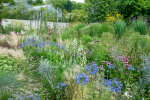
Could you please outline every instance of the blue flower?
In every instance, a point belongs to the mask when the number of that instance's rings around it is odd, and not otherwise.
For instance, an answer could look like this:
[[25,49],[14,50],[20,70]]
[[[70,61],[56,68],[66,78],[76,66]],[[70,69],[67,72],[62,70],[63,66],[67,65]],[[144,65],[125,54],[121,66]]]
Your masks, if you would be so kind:
[[132,70],[135,71],[135,70],[134,66],[130,66],[129,68],[128,66],[128,70]]
[[89,73],[92,74],[96,74],[98,72],[98,68],[96,64],[94,63],[95,64],[91,63],[91,65],[86,65],[86,70],[88,73],[89,75]]
[[58,50],[54,50],[56,54],[58,51]]
[[59,48],[64,49],[65,49],[65,46],[63,45]]
[[56,46],[60,47],[60,43],[55,43]]
[[81,83],[82,86],[83,84],[86,85],[87,84],[89,80],[87,75],[85,74],[76,74],[76,78],[75,79],[77,84],[79,85]]
[[63,87],[66,87],[66,84],[62,82],[60,83],[58,83],[57,88],[61,89],[62,91]]
[[118,93],[121,91],[122,87],[121,81],[119,81],[116,79],[106,79],[101,83],[104,85],[108,87],[112,92],[116,91]]
[[42,52],[42,50],[40,49],[36,49],[39,51],[37,52]]
[[110,69],[114,69],[116,67],[112,64],[111,64],[107,67]]

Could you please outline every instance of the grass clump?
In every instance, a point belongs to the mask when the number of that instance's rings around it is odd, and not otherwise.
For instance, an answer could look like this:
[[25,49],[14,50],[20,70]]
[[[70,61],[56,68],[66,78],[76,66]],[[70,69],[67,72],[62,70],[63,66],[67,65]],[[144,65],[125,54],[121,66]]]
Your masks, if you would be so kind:
[[115,33],[118,38],[121,38],[125,31],[126,27],[126,23],[123,21],[117,21],[115,25]]
[[86,26],[86,24],[84,23],[76,23],[72,24],[72,26],[65,29],[67,30],[63,30],[65,31],[62,33],[62,39],[71,39],[72,37],[76,37],[80,36],[80,29]]
[[100,37],[103,32],[113,32],[113,30],[112,26],[108,25],[110,24],[105,23],[99,24],[101,23],[92,23],[94,24],[90,24],[90,25],[85,27],[81,29],[81,34],[93,36],[97,36]]
[[135,31],[140,33],[142,35],[147,35],[148,29],[147,22],[141,19],[133,21],[133,26]]

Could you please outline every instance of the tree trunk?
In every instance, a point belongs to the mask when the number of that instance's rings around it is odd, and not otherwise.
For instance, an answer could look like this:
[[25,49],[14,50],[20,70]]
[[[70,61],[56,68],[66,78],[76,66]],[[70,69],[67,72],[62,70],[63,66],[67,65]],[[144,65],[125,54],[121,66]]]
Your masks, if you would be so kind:
[[1,31],[2,27],[2,19],[0,19],[0,34],[2,30]]

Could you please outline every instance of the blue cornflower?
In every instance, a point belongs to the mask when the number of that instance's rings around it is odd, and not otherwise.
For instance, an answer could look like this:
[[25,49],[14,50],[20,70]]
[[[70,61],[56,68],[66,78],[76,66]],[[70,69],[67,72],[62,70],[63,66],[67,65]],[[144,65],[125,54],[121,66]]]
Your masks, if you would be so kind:
[[77,84],[79,85],[81,83],[82,86],[84,82],[84,85],[86,85],[89,80],[87,75],[85,74],[76,74],[76,78],[75,79]]
[[92,74],[96,74],[98,72],[98,68],[96,64],[94,63],[95,64],[91,63],[91,65],[86,65],[86,70],[88,73],[89,75],[89,73]]
[[39,51],[37,52],[42,52],[42,50],[40,49],[36,49]]
[[114,69],[116,67],[112,64],[111,64],[107,67],[110,69]]
[[52,42],[51,42],[46,43],[50,45],[49,46],[53,47],[51,46],[53,46]]
[[30,46],[30,43],[29,42],[25,42],[21,44],[23,45],[21,46],[28,47],[29,44]]
[[134,66],[130,66],[129,68],[128,66],[128,70],[132,70],[135,71],[135,70]]
[[60,43],[55,43],[56,46],[60,47]]
[[42,43],[38,43],[37,46],[38,47],[42,48],[46,46]]
[[18,48],[22,48],[22,45],[18,45]]
[[59,48],[64,49],[65,49],[65,46],[63,45]]
[[54,50],[56,54],[58,51],[58,50]]
[[116,79],[106,79],[101,83],[106,86],[113,92],[115,91],[119,93],[121,91],[122,87],[121,81],[119,81]]
[[66,87],[66,84],[62,82],[60,83],[58,83],[57,88],[61,89],[62,91],[63,87]]

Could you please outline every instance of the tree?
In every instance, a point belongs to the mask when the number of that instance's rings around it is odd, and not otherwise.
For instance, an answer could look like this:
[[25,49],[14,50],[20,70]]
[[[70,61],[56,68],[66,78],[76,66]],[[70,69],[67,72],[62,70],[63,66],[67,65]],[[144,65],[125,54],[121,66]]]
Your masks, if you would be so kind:
[[43,4],[43,0],[36,0],[35,3],[35,5],[39,4]]
[[131,18],[136,16],[140,16],[141,14],[141,16],[150,14],[150,0],[118,0],[119,2],[119,6],[118,7],[120,8],[118,8],[121,14],[123,14],[124,18],[127,20]]
[[12,0],[0,0],[0,32],[1,34],[1,30],[2,18],[4,17],[6,12],[3,10],[4,6],[3,3],[15,4],[16,3]]
[[85,8],[88,14],[89,20],[91,22],[105,21],[104,20],[105,18],[108,13],[112,12],[117,11],[117,1],[115,0],[85,0],[86,6],[85,4]]
[[69,12],[71,12],[73,4],[72,3],[70,0],[66,0],[68,1],[64,4],[64,9]]

